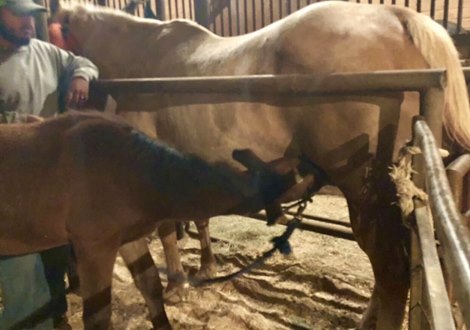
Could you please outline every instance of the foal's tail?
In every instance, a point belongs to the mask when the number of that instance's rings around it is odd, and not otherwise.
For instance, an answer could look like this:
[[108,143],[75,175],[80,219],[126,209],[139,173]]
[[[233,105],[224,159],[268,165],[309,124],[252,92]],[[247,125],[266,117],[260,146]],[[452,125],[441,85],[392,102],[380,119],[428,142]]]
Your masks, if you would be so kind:
[[446,105],[443,116],[443,122],[448,135],[464,148],[470,151],[470,109],[465,80],[460,61],[458,52],[453,43],[452,39],[444,28],[430,18],[424,15],[416,13],[410,10],[396,12],[402,20],[415,45],[418,49],[431,68],[445,68],[447,71],[448,85],[446,91]]

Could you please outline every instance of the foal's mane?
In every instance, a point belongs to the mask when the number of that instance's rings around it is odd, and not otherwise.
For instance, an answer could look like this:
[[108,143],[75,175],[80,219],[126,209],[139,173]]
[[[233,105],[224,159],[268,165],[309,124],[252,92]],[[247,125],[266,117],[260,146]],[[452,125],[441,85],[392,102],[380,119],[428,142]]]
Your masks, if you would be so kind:
[[233,189],[233,193],[241,192],[245,195],[250,195],[254,193],[257,188],[250,180],[243,180],[241,174],[237,174],[236,170],[227,164],[209,164],[198,157],[190,154],[182,153],[161,142],[149,138],[138,130],[132,129],[130,135],[128,149],[132,156],[133,161],[138,162],[144,173],[150,173],[148,180],[171,191],[173,187],[187,187],[190,182],[201,185],[215,183],[219,185],[224,185],[226,189]]

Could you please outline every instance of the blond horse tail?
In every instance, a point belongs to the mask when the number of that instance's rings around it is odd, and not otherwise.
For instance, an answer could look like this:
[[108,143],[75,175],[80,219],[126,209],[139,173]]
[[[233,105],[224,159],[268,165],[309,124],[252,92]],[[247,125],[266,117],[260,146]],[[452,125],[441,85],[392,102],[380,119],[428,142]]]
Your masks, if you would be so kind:
[[444,28],[430,18],[422,14],[407,10],[405,15],[401,12],[405,26],[409,33],[413,42],[431,68],[445,68],[447,71],[448,85],[446,89],[446,105],[443,115],[443,123],[448,135],[464,148],[470,151],[470,109],[465,80],[460,61],[458,52],[453,43],[452,39]]

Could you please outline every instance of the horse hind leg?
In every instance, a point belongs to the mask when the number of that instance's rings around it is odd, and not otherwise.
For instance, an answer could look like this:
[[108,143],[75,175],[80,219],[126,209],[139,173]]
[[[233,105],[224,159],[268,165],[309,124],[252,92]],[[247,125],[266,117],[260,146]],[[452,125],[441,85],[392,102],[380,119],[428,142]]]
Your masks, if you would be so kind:
[[401,223],[401,219],[397,208],[390,206],[390,202],[384,202],[366,208],[359,214],[354,215],[354,210],[350,207],[351,222],[355,235],[360,246],[367,254],[371,262],[375,279],[374,289],[367,309],[359,325],[359,329],[365,329],[396,330],[400,329],[403,321],[409,287],[409,265],[406,251],[409,247],[409,234],[406,229]]
[[119,251],[123,259],[132,275],[135,284],[144,298],[149,311],[151,321],[154,329],[163,330],[171,329],[164,307],[163,300],[163,289],[158,271],[155,265],[147,244],[144,238],[128,243],[122,246]]
[[[399,275],[391,279],[392,276],[387,276],[383,278],[376,278],[376,282],[374,288],[368,307],[361,321],[359,329],[396,330],[401,330],[404,317],[407,298],[409,289],[409,285],[407,281],[404,277]],[[395,279],[395,283],[391,282]]]
[[358,326],[358,329],[364,330],[375,329],[377,323],[377,319],[379,311],[379,299],[377,291],[375,285],[369,301],[368,306],[362,317],[362,318]]

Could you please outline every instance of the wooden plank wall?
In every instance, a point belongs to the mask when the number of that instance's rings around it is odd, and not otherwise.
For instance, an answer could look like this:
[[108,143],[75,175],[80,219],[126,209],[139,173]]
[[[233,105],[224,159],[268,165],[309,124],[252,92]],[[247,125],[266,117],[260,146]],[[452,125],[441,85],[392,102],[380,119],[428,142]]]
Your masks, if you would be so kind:
[[[217,34],[225,36],[238,35],[253,31],[257,29],[281,18],[311,3],[318,2],[318,0],[212,0],[211,5],[211,17],[209,28]],[[391,4],[401,6],[406,6],[424,13],[432,17],[441,23],[446,25],[451,33],[457,33],[457,31],[459,1],[461,2],[462,8],[461,28],[470,30],[470,0],[364,0],[348,0],[350,1],[366,3],[387,4]]]
[[[167,19],[184,18],[195,20],[197,16],[196,12],[202,2],[207,2],[209,9],[208,28],[220,35],[226,36],[239,35],[254,31],[279,19],[307,5],[322,0],[149,0],[154,13],[163,9],[162,18]],[[347,0],[354,2],[397,5],[398,6],[406,6],[424,13],[446,26],[451,34],[456,34],[458,25],[463,30],[470,31],[470,0]],[[112,8],[123,9],[129,0],[61,0],[67,2],[102,4]],[[143,5],[139,5],[136,15],[143,16]],[[56,0],[45,0],[47,5]]]

